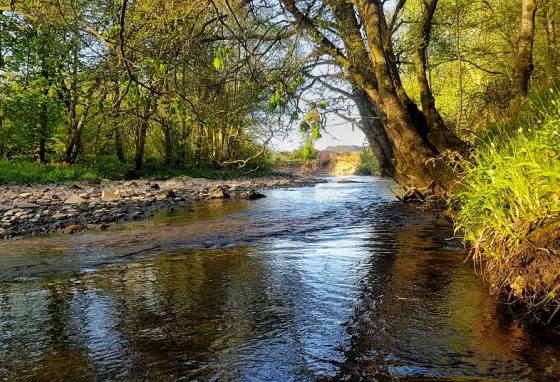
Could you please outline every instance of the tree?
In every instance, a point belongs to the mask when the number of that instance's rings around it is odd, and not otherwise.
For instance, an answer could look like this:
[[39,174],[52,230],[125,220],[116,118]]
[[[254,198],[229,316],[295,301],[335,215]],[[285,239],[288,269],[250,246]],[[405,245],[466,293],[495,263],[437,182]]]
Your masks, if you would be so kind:
[[[403,86],[397,64],[392,41],[395,26],[392,19],[387,20],[382,2],[375,0],[370,1],[360,0],[351,3],[341,0],[330,0],[325,2],[332,12],[331,16],[343,46],[338,46],[319,26],[324,24],[311,16],[313,7],[304,12],[300,9],[294,0],[282,0],[282,3],[300,29],[304,29],[321,52],[330,55],[343,70],[353,84],[367,95],[365,102],[372,103],[370,110],[376,110],[391,145],[395,170],[395,177],[402,185],[426,187],[433,184],[438,193],[442,193],[449,189],[452,176],[450,169],[438,158],[438,154],[450,149],[462,150],[461,143],[445,125],[438,125],[433,117],[428,119],[411,100]],[[321,7],[321,12],[325,14],[325,7]],[[363,33],[359,26],[363,24]],[[399,5],[405,5],[403,0]]]
[[522,98],[527,96],[529,81],[534,68],[533,61],[533,48],[535,25],[535,18],[537,7],[536,0],[523,0],[522,5],[521,26],[517,46],[517,58],[514,64],[512,78],[511,103],[511,108],[517,109]]

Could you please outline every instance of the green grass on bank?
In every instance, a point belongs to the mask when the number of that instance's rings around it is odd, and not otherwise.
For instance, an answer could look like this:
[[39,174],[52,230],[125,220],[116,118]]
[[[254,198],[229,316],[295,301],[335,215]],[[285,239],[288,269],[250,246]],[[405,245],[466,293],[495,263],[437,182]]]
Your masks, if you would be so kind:
[[[543,298],[549,303],[556,303],[556,285],[560,282],[556,267],[560,264],[560,260],[556,251],[559,240],[539,239],[541,227],[556,223],[560,217],[560,93],[552,93],[535,98],[517,115],[495,128],[485,137],[481,139],[471,161],[466,164],[467,169],[461,192],[456,197],[460,210],[458,217],[457,231],[463,233],[466,240],[471,246],[474,259],[483,261],[490,272],[489,277],[496,287],[500,285],[505,286],[520,299],[526,298],[535,303]],[[531,246],[539,240],[537,248]]]
[[141,172],[135,171],[130,163],[121,164],[118,160],[111,158],[105,158],[89,163],[85,162],[72,166],[53,163],[40,165],[27,158],[0,161],[0,184],[23,184],[56,183],[78,181],[99,182],[103,179],[116,180],[127,180],[145,178],[164,180],[179,176],[187,176],[214,179],[234,179],[244,177],[259,177],[271,175],[280,175],[268,167],[264,166],[252,171],[248,169],[232,168],[217,168],[205,163],[198,167],[175,167],[166,165],[163,161],[147,159]]
[[[462,191],[458,196],[461,211],[459,215],[459,228],[464,231],[467,242],[477,244],[482,240],[492,243],[507,240],[509,245],[513,246],[526,235],[527,231],[545,219],[560,217],[560,93],[549,101],[554,108],[541,109],[537,104],[527,106],[536,117],[534,125],[525,125],[522,121],[517,119],[515,129],[498,129],[483,139],[474,155],[473,161],[467,164],[467,173]],[[490,245],[487,256],[499,256],[499,253],[492,253]]]
[[0,184],[13,184],[36,183],[54,183],[74,181],[89,181],[96,182],[101,180],[98,174],[88,169],[76,167],[65,167],[60,165],[50,164],[40,165],[27,161],[14,160],[12,161],[0,161]]

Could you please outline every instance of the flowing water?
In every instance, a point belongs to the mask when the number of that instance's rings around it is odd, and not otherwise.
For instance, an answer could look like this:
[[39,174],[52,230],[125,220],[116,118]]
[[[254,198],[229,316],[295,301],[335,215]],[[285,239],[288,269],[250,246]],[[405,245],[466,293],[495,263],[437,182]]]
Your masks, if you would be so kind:
[[165,211],[149,221],[120,225],[105,232],[25,240],[0,246],[0,381],[111,381],[240,380],[247,381],[382,380],[512,380],[557,381],[560,377],[560,340],[553,331],[520,325],[507,315],[507,309],[499,309],[466,258],[463,247],[451,238],[453,230],[430,214],[415,213],[393,199],[391,182],[374,178],[360,178],[365,183],[325,184],[312,188],[267,191],[268,198],[256,201],[235,200],[200,203],[183,210]]

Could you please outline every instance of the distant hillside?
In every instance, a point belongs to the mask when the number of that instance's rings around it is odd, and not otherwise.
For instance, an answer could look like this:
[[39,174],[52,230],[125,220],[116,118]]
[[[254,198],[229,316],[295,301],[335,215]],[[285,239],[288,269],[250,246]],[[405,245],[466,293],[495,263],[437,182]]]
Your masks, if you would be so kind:
[[323,151],[328,151],[337,153],[342,154],[354,152],[360,152],[362,151],[364,147],[363,146],[353,145],[341,145],[337,146],[329,146]]

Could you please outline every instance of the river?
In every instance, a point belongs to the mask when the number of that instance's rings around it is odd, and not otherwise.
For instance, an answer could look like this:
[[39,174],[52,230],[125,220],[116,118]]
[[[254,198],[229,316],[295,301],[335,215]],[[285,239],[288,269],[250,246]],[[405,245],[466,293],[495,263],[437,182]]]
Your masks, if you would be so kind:
[[430,213],[416,212],[395,200],[392,182],[374,177],[354,177],[363,183],[325,183],[315,187],[266,191],[267,199],[218,201],[195,204],[186,209],[164,211],[147,221],[118,225],[106,231],[26,240],[0,244],[0,381],[165,381],[188,380],[212,381],[419,380],[512,380],[559,381],[560,372],[560,338],[551,330],[518,324],[503,306],[497,306],[480,277],[476,275],[459,241],[452,239],[453,229]]

